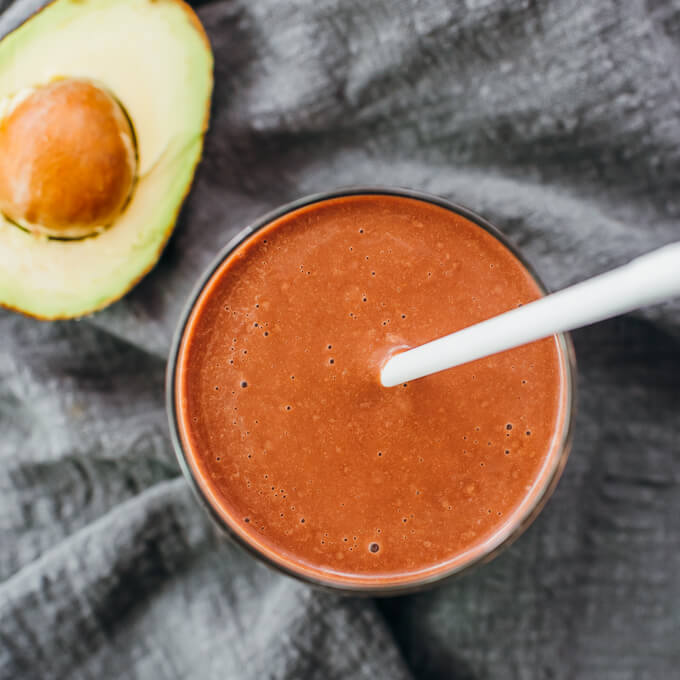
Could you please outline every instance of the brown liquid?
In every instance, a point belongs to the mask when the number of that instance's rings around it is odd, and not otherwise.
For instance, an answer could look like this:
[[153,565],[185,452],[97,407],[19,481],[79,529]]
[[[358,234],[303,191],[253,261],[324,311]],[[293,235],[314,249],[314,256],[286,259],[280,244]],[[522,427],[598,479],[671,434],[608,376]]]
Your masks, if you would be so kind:
[[566,405],[565,359],[556,339],[548,339],[390,389],[379,384],[379,366],[395,348],[418,345],[540,297],[540,289],[515,256],[493,236],[465,218],[426,202],[398,196],[348,196],[313,204],[283,216],[249,238],[228,257],[204,289],[187,326],[178,362],[177,396],[181,436],[193,474],[217,510],[242,539],[285,568],[332,583],[402,584],[441,573],[484,552],[495,535],[516,525],[521,503],[523,514],[543,489],[557,456]]

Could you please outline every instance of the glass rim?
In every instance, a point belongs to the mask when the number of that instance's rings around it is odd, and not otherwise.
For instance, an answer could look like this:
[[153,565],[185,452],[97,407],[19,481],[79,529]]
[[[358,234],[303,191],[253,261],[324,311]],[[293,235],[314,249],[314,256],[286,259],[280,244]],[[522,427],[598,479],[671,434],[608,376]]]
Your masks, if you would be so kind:
[[[238,533],[208,498],[189,461],[182,439],[177,414],[177,365],[188,323],[203,292],[229,255],[251,236],[274,221],[292,212],[313,204],[347,196],[382,195],[408,198],[433,204],[466,218],[500,241],[524,267],[544,296],[550,291],[523,254],[498,228],[469,208],[444,198],[422,191],[390,186],[361,186],[347,187],[307,195],[268,212],[241,230],[221,249],[198,279],[184,305],[172,338],[166,373],[166,407],[172,444],[180,467],[193,492],[216,524],[233,542],[265,565],[305,583],[327,590],[353,595],[386,596],[416,592],[461,575],[491,560],[521,535],[536,518],[553,492],[561,476],[571,449],[576,401],[576,362],[573,344],[569,332],[555,335],[561,351],[564,374],[565,392],[562,418],[563,422],[558,441],[552,444],[551,469],[542,469],[538,478],[539,488],[532,488],[502,526],[479,544],[450,560],[456,562],[449,568],[430,567],[420,579],[416,571],[402,581],[391,581],[381,584],[367,576],[362,584],[362,577],[329,573],[329,578],[312,576],[308,570],[289,567],[292,561],[280,562],[265,553]],[[459,560],[468,552],[476,553],[468,560]]]

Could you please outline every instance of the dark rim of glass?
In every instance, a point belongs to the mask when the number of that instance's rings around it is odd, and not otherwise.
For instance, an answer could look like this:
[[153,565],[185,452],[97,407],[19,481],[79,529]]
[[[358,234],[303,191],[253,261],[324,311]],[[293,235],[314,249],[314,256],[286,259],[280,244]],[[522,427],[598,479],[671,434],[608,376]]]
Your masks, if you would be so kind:
[[[396,187],[370,186],[351,186],[326,192],[311,194],[270,211],[243,229],[224,246],[198,280],[185,304],[172,340],[166,372],[166,406],[169,422],[171,440],[181,469],[196,496],[220,529],[235,543],[264,564],[278,572],[323,589],[352,595],[387,596],[416,592],[461,575],[478,566],[491,560],[520,536],[538,515],[554,490],[563,470],[571,448],[576,401],[576,366],[573,344],[569,333],[558,334],[557,338],[565,360],[566,394],[565,421],[553,469],[547,472],[543,487],[537,491],[536,500],[515,523],[514,527],[486,552],[469,562],[404,583],[388,583],[384,585],[357,582],[345,583],[313,577],[286,567],[268,557],[235,532],[204,495],[187,460],[181,440],[176,412],[176,365],[186,327],[195,305],[205,287],[226,258],[251,235],[275,220],[293,211],[318,202],[355,195],[384,195],[409,198],[433,204],[460,215],[484,229],[502,243],[523,265],[544,295],[549,292],[533,267],[501,231],[475,212],[459,204],[425,192]],[[490,544],[502,531],[487,539]]]

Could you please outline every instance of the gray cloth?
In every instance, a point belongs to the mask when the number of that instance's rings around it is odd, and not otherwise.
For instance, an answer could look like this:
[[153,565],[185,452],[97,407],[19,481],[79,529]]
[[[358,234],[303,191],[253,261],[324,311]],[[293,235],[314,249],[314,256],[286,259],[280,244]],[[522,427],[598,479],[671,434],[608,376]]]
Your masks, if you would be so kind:
[[[523,250],[551,287],[561,287],[680,237],[680,2],[676,0],[469,0],[455,3],[442,0],[234,0],[201,4],[199,12],[216,52],[216,82],[211,129],[193,190],[161,262],[124,300],[84,321],[47,324],[0,311],[0,678],[5,679],[324,678],[536,678],[612,680],[665,680],[677,676],[680,659],[680,370],[680,304],[669,303],[574,333],[580,370],[580,403],[574,448],[559,488],[536,523],[509,551],[472,575],[416,596],[375,602],[325,594],[273,573],[217,538],[180,475],[168,439],[163,397],[165,358],[179,311],[198,275],[229,237],[265,211],[304,194],[349,184],[378,183],[423,189],[465,203],[496,222]],[[37,3],[0,1],[0,35],[16,25]]]

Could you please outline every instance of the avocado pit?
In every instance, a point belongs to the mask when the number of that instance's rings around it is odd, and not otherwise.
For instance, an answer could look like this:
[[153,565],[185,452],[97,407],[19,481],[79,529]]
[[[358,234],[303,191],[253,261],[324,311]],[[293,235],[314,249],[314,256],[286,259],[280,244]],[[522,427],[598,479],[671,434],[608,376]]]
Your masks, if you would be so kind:
[[16,95],[7,103],[5,114],[0,121],[0,212],[14,223],[32,232],[60,239],[78,239],[98,233],[112,224],[127,205],[134,188],[137,170],[137,154],[135,136],[130,122],[120,103],[106,90],[90,80],[75,78],[63,78]]

